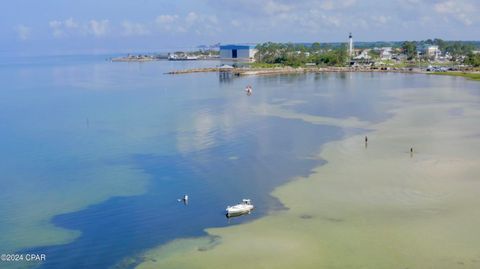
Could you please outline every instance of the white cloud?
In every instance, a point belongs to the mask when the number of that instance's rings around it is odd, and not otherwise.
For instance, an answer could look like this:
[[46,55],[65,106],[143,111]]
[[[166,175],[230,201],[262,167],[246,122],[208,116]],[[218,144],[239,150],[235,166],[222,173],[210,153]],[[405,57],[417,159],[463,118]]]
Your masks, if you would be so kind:
[[324,9],[325,10],[330,10],[334,9],[334,2],[329,0],[330,1],[323,1],[323,2],[319,4],[320,8]]
[[100,37],[106,35],[109,27],[109,21],[107,20],[103,20],[99,21],[95,20],[91,20],[88,25],[89,25],[89,31],[95,36]]
[[178,18],[180,16],[176,15],[159,15],[155,20],[156,23],[159,24],[169,24],[175,22]]
[[221,29],[218,24],[218,20],[216,16],[217,15],[198,14],[194,12],[189,12],[185,19],[185,28],[194,32],[199,35],[210,35],[220,31]]
[[54,37],[60,37],[64,35],[63,27],[63,23],[60,21],[54,20],[49,22],[49,25],[53,32],[52,33]]
[[474,20],[478,15],[476,12],[476,7],[467,1],[454,1],[448,0],[450,1],[439,2],[434,5],[434,10],[438,13],[451,17],[459,21],[465,25],[468,26],[472,24]]
[[137,23],[128,21],[124,21],[122,24],[123,30],[123,34],[127,36],[141,36],[148,35],[150,34],[150,30],[144,25],[140,23]]
[[286,4],[281,3],[273,0],[269,0],[265,2],[267,3],[262,3],[264,10],[267,14],[273,14],[284,13],[292,11],[293,7],[293,6]]
[[378,15],[380,16],[372,16],[371,18],[375,23],[383,25],[389,22],[391,18],[387,16],[383,15]]
[[230,22],[232,26],[237,27],[241,26],[242,24],[241,25],[240,21],[233,19],[234,20],[230,20],[232,21]]
[[52,31],[53,36],[57,38],[60,37],[70,34],[77,31],[81,31],[80,26],[81,25],[72,18],[70,18],[63,21],[55,20],[49,22],[49,25],[53,32]]
[[355,26],[354,24],[354,28],[358,28],[364,30],[369,28],[369,24],[365,19],[361,19],[361,18],[357,20]]
[[[200,3],[189,5],[181,5],[169,12],[162,9],[163,5],[153,2],[145,5],[161,11],[158,16],[136,20],[129,16],[121,17],[118,22],[94,18],[90,20],[82,20],[66,17],[49,22],[51,34],[56,37],[100,37],[107,36],[130,37],[150,35],[154,38],[169,36],[168,43],[173,43],[198,40],[215,42],[228,40],[239,42],[273,40],[277,41],[314,40],[334,41],[342,39],[352,31],[358,40],[366,40],[384,39],[391,40],[436,37],[444,38],[475,39],[474,29],[480,25],[480,9],[479,0],[391,0],[385,1],[371,0],[258,0],[200,0]],[[22,36],[17,28],[18,38],[28,38],[28,30]],[[179,36],[178,41],[172,38]],[[204,38],[192,37],[198,35]]]
[[164,15],[160,15],[155,18],[155,23],[160,30],[162,31],[171,32],[169,31],[177,32],[181,32],[186,31],[176,22],[180,19],[178,15],[174,15],[162,14]]
[[342,6],[343,8],[352,7],[356,5],[357,4],[357,0],[346,0],[342,1]]
[[157,16],[155,20],[155,24],[160,31],[176,33],[191,32],[201,35],[205,34],[209,34],[220,31],[220,28],[218,26],[218,19],[215,15],[201,14],[191,11],[184,16],[174,15],[167,15],[165,14]]
[[326,29],[337,28],[342,26],[342,18],[338,16],[333,14],[327,13],[320,9],[312,9],[307,12],[301,15],[297,15],[293,16],[289,14],[285,14],[284,18],[280,17],[276,22],[277,26],[283,28],[288,27],[288,23],[292,23],[297,26],[312,33],[317,33]]
[[214,15],[210,15],[198,14],[194,12],[189,12],[185,18],[185,20],[186,24],[190,26],[196,24],[217,24],[218,22],[218,20],[216,16]]
[[324,26],[325,25],[329,26],[338,27],[341,25],[341,20],[339,17],[331,15],[331,16],[326,15],[322,15],[320,16],[321,22]]
[[194,12],[189,12],[185,19],[185,20],[188,24],[192,24],[196,23],[196,22],[199,18],[199,16]]
[[53,36],[56,38],[67,36],[84,35],[92,35],[98,37],[104,36],[108,33],[109,27],[109,20],[101,20],[99,21],[95,20],[91,20],[87,23],[77,22],[74,18],[70,18],[65,20],[53,20],[48,23],[52,31]]
[[64,21],[64,23],[65,27],[69,29],[75,29],[79,27],[79,24],[72,18],[70,18]]
[[32,30],[28,27],[24,25],[19,25],[15,27],[15,29],[17,33],[18,38],[21,40],[26,40],[30,37],[31,31]]
[[[327,10],[331,10],[342,9],[351,7],[356,4],[356,0],[347,0],[339,1],[327,0],[323,0],[318,6],[322,9]],[[311,2],[312,6],[315,6],[315,4]]]

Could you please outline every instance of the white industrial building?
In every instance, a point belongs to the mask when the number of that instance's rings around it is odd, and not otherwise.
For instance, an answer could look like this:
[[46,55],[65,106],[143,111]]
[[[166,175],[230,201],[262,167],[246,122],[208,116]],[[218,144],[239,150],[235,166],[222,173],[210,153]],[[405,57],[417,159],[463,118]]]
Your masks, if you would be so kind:
[[256,52],[255,45],[245,44],[230,44],[228,45],[221,45],[220,48],[220,58],[223,59],[230,59],[249,60],[253,60]]

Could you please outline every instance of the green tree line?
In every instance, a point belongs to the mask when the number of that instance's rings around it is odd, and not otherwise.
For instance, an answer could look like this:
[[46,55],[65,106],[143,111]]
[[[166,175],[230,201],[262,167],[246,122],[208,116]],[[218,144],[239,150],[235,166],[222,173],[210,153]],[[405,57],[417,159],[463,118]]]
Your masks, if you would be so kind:
[[[272,64],[297,67],[303,66],[307,63],[314,63],[320,66],[345,66],[349,59],[347,51],[346,44],[328,43],[320,43],[316,42],[308,45],[303,44],[266,42],[256,45],[257,52],[255,56],[257,64],[268,65]],[[465,41],[447,41],[436,38],[419,41],[405,41],[401,42],[399,47],[407,57],[408,60],[417,60],[417,52],[431,45],[437,45],[442,53],[447,53],[452,56],[453,60],[457,60],[461,55],[466,65],[478,66],[479,56],[472,53],[479,44],[475,42]],[[379,58],[379,51],[370,50],[369,55],[374,59]]]
[[463,41],[446,41],[441,39],[435,38],[434,40],[430,39],[419,41],[404,41],[401,47],[409,60],[415,59],[417,56],[417,51],[428,46],[432,45],[436,45],[442,53],[447,53],[453,57],[453,60],[457,59],[460,56],[465,56],[471,54],[476,48],[473,42]]
[[469,54],[468,54],[464,61],[465,64],[470,65],[476,67],[480,67],[480,54],[475,54],[471,53]]
[[257,52],[255,56],[257,63],[272,64],[277,64],[296,67],[305,65],[307,63],[314,63],[318,65],[333,66],[342,66],[346,64],[348,59],[348,54],[345,46],[338,47],[334,47],[316,42],[310,46],[306,46],[302,44],[266,42],[256,45]]

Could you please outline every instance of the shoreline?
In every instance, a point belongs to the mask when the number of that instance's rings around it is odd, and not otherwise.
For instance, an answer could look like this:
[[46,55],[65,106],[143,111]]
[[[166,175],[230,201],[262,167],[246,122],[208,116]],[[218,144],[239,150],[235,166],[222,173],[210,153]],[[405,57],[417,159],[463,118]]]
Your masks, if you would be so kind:
[[[327,164],[317,167],[310,176],[298,178],[277,188],[273,193],[289,210],[276,212],[253,222],[232,227],[207,229],[209,237],[179,239],[144,254],[139,269],[162,268],[243,268],[247,267],[270,268],[393,268],[397,267],[422,268],[476,268],[480,263],[480,236],[475,232],[480,222],[480,214],[475,213],[478,196],[476,175],[480,174],[478,150],[480,127],[474,127],[480,112],[476,97],[464,92],[458,93],[452,88],[431,88],[421,91],[406,89],[394,94],[392,117],[383,122],[369,126],[369,146],[365,149],[362,142],[363,135],[355,135],[327,144],[318,157],[327,160]],[[408,153],[408,145],[414,145],[415,149],[413,156]],[[461,109],[462,113],[458,115],[451,111]]]
[[427,74],[437,75],[448,76],[452,76],[463,77],[469,80],[480,81],[480,72],[469,72],[453,71],[449,71],[447,72],[437,72],[429,73]]
[[175,70],[165,73],[171,75],[197,73],[220,72],[230,73],[236,76],[253,75],[266,75],[289,74],[311,73],[340,72],[379,72],[386,73],[384,72],[407,73],[427,73],[429,72],[422,71],[418,68],[399,68],[383,69],[379,68],[375,69],[363,67],[317,67],[313,68],[309,67],[304,68],[304,67],[295,68],[291,67],[259,68],[233,68],[211,67],[209,68],[196,68],[179,70]]
[[480,80],[480,72],[468,70],[462,71],[434,72],[429,72],[417,67],[403,68],[382,68],[360,67],[305,67],[296,68],[290,67],[260,68],[232,68],[211,67],[207,68],[197,68],[177,70],[170,71],[163,74],[176,75],[196,73],[206,73],[217,72],[231,74],[235,76],[264,75],[278,75],[291,74],[314,73],[338,73],[361,72],[366,73],[370,72],[381,73],[400,73],[423,74],[440,75],[459,76],[474,80]]

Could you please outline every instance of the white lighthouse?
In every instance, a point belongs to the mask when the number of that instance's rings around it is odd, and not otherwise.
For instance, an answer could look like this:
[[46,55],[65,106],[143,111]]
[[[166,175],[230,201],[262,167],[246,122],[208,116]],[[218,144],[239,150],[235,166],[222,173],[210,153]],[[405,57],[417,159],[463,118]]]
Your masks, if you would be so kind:
[[353,55],[353,42],[352,33],[349,33],[349,56],[352,57]]

